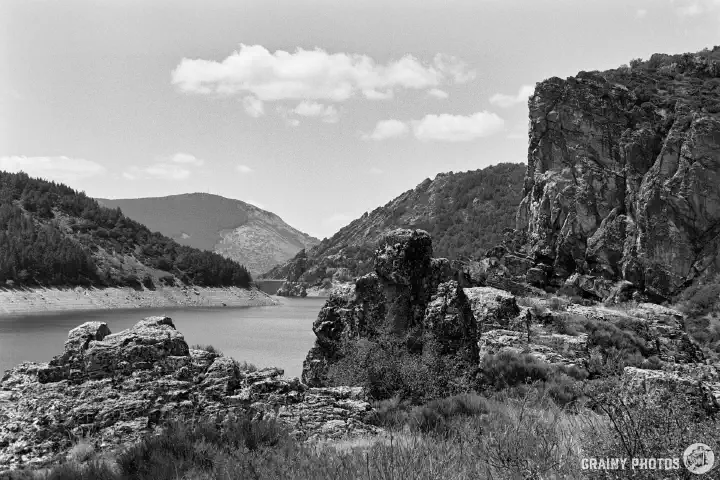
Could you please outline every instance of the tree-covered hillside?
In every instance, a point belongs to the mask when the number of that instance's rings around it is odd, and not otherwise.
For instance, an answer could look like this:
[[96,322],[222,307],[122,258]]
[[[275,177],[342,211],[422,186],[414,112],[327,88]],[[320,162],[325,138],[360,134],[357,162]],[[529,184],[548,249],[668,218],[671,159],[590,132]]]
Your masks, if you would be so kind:
[[64,185],[30,177],[23,173],[16,174],[0,171],[0,285],[58,285],[139,286],[141,282],[151,287],[156,279],[173,284],[175,278],[185,283],[201,286],[236,286],[248,288],[252,279],[244,266],[217,254],[181,245],[166,237],[123,215],[120,209],[103,208],[93,199]]
[[433,180],[427,179],[412,190],[408,190],[387,204],[363,215],[317,246],[299,253],[296,258],[264,274],[263,278],[280,278],[314,285],[329,284],[330,279],[342,281],[347,278],[362,275],[372,270],[372,258],[376,242],[384,232],[397,228],[419,228],[428,231],[433,239],[434,256],[460,260],[473,259],[483,255],[489,249],[501,243],[504,229],[514,228],[516,211],[521,199],[526,164],[504,163],[473,171],[440,174]]

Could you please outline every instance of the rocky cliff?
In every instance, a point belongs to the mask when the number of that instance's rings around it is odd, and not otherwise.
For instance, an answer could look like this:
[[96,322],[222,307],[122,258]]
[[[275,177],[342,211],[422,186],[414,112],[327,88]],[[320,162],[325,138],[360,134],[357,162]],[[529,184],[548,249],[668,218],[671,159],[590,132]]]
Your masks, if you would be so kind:
[[625,289],[637,289],[656,299],[669,298],[690,284],[720,271],[720,46],[711,51],[680,55],[654,55],[648,62],[634,61],[632,66],[604,72],[584,72],[566,79],[552,78],[538,84],[529,102],[530,120],[528,163],[523,199],[517,213],[515,245],[520,256],[526,258],[525,270],[533,267],[531,283],[560,286],[568,280],[584,294],[598,298],[607,298],[618,279],[629,282]]
[[435,255],[453,260],[474,258],[500,242],[505,228],[514,227],[513,217],[520,202],[525,165],[504,163],[474,171],[438,174],[434,179],[427,179],[413,189],[405,192],[385,205],[365,214],[316,246],[298,254],[295,258],[260,276],[260,278],[282,278],[290,282],[282,292],[302,291],[295,283],[301,282],[310,295],[314,287],[325,287],[326,293],[332,286],[353,281],[358,277],[373,271],[373,255],[379,241],[385,233],[397,228],[422,229],[432,235]]
[[72,447],[73,439],[84,438],[100,450],[110,450],[129,445],[153,431],[167,418],[217,416],[249,411],[255,415],[273,415],[286,424],[299,439],[339,438],[346,435],[377,433],[378,428],[365,424],[363,420],[370,409],[361,388],[311,388],[296,379],[284,379],[282,370],[270,368],[255,371],[232,359],[205,350],[191,349],[169,317],[148,317],[127,330],[112,334],[104,322],[87,322],[70,331],[63,351],[48,363],[24,363],[6,372],[0,380],[0,473],[9,468],[57,463]]
[[160,232],[181,244],[215,252],[243,264],[254,275],[267,271],[273,267],[290,259],[300,250],[317,245],[320,241],[287,224],[277,215],[241,201],[203,193],[196,193],[153,198],[125,199],[97,199],[102,204],[111,208],[119,207],[128,216],[148,226],[151,230]]

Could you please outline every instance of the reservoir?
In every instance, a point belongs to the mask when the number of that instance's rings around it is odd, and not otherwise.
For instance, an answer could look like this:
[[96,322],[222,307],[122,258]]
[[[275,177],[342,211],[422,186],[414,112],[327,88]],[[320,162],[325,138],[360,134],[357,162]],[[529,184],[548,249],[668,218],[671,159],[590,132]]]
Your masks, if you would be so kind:
[[18,316],[0,316],[0,378],[4,371],[24,361],[47,362],[54,356],[62,353],[69,330],[87,321],[99,321],[107,323],[113,334],[132,326],[144,317],[155,315],[166,315],[171,317],[178,331],[183,334],[188,344],[211,344],[229,357],[255,364],[259,368],[274,366],[284,369],[287,377],[301,376],[303,361],[315,338],[312,325],[325,301],[324,298],[299,298],[275,297],[282,303],[278,306],[231,308],[185,308],[106,310],[48,313]]

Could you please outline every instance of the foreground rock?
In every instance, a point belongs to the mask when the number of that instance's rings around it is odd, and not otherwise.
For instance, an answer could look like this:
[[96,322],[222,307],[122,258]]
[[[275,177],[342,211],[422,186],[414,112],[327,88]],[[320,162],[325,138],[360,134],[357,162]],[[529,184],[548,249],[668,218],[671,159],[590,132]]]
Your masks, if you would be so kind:
[[362,422],[370,407],[361,388],[311,388],[296,379],[285,379],[281,369],[270,368],[253,372],[242,369],[240,364],[232,359],[202,350],[190,349],[169,317],[149,317],[127,330],[112,335],[105,323],[89,322],[71,330],[63,352],[47,364],[24,363],[6,372],[0,382],[0,471],[13,467],[42,465],[67,452],[75,439],[85,436],[99,448],[110,448],[130,444],[153,430],[163,419],[179,415],[217,415],[250,410],[258,415],[275,414],[301,439],[337,438],[351,435],[377,433],[378,429]]

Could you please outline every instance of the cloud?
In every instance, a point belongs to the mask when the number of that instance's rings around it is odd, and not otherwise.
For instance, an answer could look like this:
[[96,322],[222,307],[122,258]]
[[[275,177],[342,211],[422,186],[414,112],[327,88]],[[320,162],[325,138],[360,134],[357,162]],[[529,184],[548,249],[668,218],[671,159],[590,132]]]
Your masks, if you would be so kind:
[[504,108],[508,108],[521,103],[526,103],[529,97],[533,95],[534,91],[534,86],[530,85],[523,85],[519,90],[517,95],[495,94],[489,100],[491,104]]
[[427,115],[421,120],[412,122],[415,137],[422,141],[447,141],[452,142],[469,141],[495,134],[503,130],[504,126],[504,120],[494,113],[483,111],[467,116],[446,114],[436,115]]
[[384,170],[381,169],[377,167],[372,167],[369,169],[369,173],[375,175],[379,175],[384,174]]
[[204,164],[204,160],[197,158],[193,155],[185,153],[179,152],[170,157],[171,161],[176,163],[189,165],[196,166],[201,166]]
[[641,19],[646,17],[648,12],[646,9],[638,9],[636,12],[636,17]]
[[190,177],[191,171],[187,168],[171,163],[167,163],[159,162],[146,167],[142,167],[132,166],[128,171],[124,173],[125,178],[131,179],[140,178],[150,178],[164,180],[184,180]]
[[179,152],[169,156],[159,158],[153,163],[145,167],[131,166],[129,169],[122,173],[122,177],[129,180],[134,180],[139,178],[144,179],[173,180],[173,181],[186,180],[192,175],[194,169],[204,165],[205,161],[188,153]]
[[353,220],[358,216],[350,214],[344,212],[342,213],[336,213],[329,216],[322,220],[322,223],[325,227],[330,228],[337,230],[349,224]]
[[63,156],[39,156],[35,157],[19,156],[4,156],[0,158],[0,170],[16,173],[22,171],[33,177],[39,177],[64,183],[76,181],[96,176],[105,173],[106,169],[101,165],[95,162],[83,159]]
[[434,89],[430,89],[427,93],[428,95],[439,99],[445,99],[449,97],[449,94],[441,89],[433,88]]
[[705,0],[701,1],[693,0],[671,0],[671,3],[676,4],[675,13],[681,17],[695,17],[702,14],[708,13],[719,8],[720,8],[720,0]]
[[256,97],[252,96],[247,96],[242,99],[242,103],[246,113],[252,117],[256,118],[260,116],[264,115],[264,103]]
[[238,172],[244,174],[252,173],[254,170],[250,167],[246,165],[241,165],[243,164],[235,166],[235,170]]
[[319,117],[323,122],[330,123],[335,123],[339,120],[338,111],[334,106],[330,105],[327,106],[320,103],[308,101],[303,101],[294,108],[291,112],[297,115],[307,117]]
[[397,89],[425,89],[453,83],[465,83],[475,78],[475,74],[466,63],[455,57],[439,54],[430,62],[424,62],[410,55],[382,64],[366,55],[343,53],[329,53],[322,49],[306,50],[299,48],[292,52],[278,50],[273,53],[261,45],[240,45],[239,49],[221,61],[183,58],[171,74],[172,83],[182,92],[201,94],[232,95],[248,95],[265,102],[284,100],[324,100],[338,102],[344,101],[359,93],[370,99],[390,99]]
[[379,121],[371,134],[363,134],[362,138],[366,140],[384,140],[390,138],[400,137],[408,134],[409,128],[407,124],[401,121],[393,119]]

